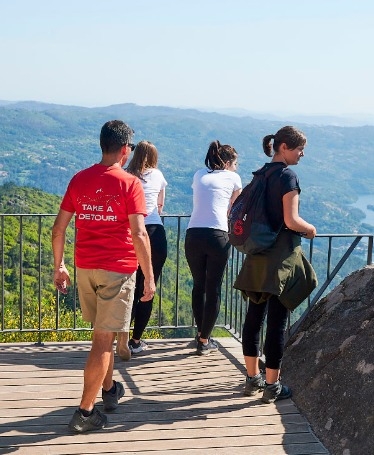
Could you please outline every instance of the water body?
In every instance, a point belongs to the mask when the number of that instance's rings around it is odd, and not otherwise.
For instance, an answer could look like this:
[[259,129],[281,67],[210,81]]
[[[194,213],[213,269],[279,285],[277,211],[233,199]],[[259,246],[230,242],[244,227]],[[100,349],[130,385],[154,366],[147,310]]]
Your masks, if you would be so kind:
[[363,212],[364,212],[366,216],[361,222],[368,224],[374,227],[374,211],[367,208],[368,205],[374,205],[374,194],[368,194],[370,195],[365,195],[359,196],[357,201],[350,206],[358,208]]

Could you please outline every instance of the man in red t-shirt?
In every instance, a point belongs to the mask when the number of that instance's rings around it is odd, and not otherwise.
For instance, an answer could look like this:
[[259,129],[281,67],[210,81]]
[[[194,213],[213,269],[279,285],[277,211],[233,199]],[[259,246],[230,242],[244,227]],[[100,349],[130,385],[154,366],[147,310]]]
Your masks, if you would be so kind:
[[64,263],[65,233],[71,219],[75,213],[75,224],[77,229],[75,255],[79,299],[84,320],[93,323],[92,345],[84,371],[84,388],[79,408],[74,414],[69,424],[70,430],[79,433],[105,428],[108,418],[95,407],[96,397],[101,387],[104,411],[111,412],[118,406],[118,400],[125,394],[123,384],[113,380],[113,370],[114,360],[113,343],[117,332],[129,332],[136,273],[139,264],[145,276],[143,300],[148,301],[154,297],[155,286],[151,262],[151,253],[149,241],[144,222],[146,207],[144,193],[140,180],[122,169],[134,147],[131,142],[134,132],[127,124],[117,119],[104,124],[101,130],[100,139],[102,157],[101,162],[77,173],[71,180],[64,196],[52,230],[52,243],[54,258],[54,283],[59,292],[66,293],[70,281],[69,274]]

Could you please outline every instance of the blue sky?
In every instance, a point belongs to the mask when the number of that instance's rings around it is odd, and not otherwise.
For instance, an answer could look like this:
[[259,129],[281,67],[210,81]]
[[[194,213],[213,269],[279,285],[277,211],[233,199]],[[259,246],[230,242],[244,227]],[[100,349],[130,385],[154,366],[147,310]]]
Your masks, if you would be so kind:
[[92,107],[129,102],[144,105],[208,108],[242,108],[259,112],[311,114],[374,114],[374,50],[374,2],[370,0],[187,0],[37,0],[0,0],[0,100],[30,100]]

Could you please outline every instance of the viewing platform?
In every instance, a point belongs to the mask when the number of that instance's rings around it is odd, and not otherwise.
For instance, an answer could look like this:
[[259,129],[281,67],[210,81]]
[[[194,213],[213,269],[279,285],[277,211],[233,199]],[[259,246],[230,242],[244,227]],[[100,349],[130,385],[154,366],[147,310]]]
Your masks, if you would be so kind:
[[[305,418],[300,414],[291,398],[268,405],[261,402],[261,394],[252,398],[243,396],[245,372],[241,344],[232,337],[217,338],[220,350],[205,357],[196,356],[194,342],[188,339],[149,340],[149,349],[126,362],[115,356],[114,378],[124,383],[126,392],[117,410],[108,414],[109,425],[101,431],[75,435],[69,432],[67,425],[79,403],[82,390],[84,364],[90,347],[90,342],[47,343],[43,345],[23,343],[19,344],[0,344],[0,426],[1,430],[0,454],[35,455],[131,454],[154,455],[176,454],[272,455],[329,454],[327,450],[316,437]],[[102,409],[100,396],[96,404]]]
[[[103,431],[75,435],[68,432],[68,423],[80,401],[83,384],[83,371],[90,345],[90,341],[66,341],[71,340],[90,340],[92,327],[82,321],[73,263],[74,225],[69,232],[71,286],[67,296],[60,295],[51,284],[53,265],[51,258],[50,231],[54,215],[32,214],[0,214],[1,273],[0,286],[0,429],[0,454],[35,455],[137,454],[238,455],[305,455],[330,453],[316,437],[308,423],[290,399],[267,405],[261,402],[260,396],[243,397],[245,373],[241,341],[243,324],[248,304],[232,286],[244,259],[242,254],[232,249],[223,280],[220,312],[215,328],[219,331],[219,352],[203,357],[196,356],[193,338],[196,331],[190,301],[192,280],[185,260],[183,246],[188,216],[164,216],[169,247],[168,258],[158,283],[151,324],[147,329],[155,339],[150,340],[148,350],[126,362],[115,357],[115,379],[124,383],[126,393],[117,410],[109,415],[109,424]],[[313,240],[305,241],[303,246],[309,260],[316,265],[319,281],[318,287],[298,309],[289,315],[287,338],[296,332],[299,324],[317,301],[352,271],[372,263],[374,234],[320,234]],[[100,396],[97,405],[102,408]]]

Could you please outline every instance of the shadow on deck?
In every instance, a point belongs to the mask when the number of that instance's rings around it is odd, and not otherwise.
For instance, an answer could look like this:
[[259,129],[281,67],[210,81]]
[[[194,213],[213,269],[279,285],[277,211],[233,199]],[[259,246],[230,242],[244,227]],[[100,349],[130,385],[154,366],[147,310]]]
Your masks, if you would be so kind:
[[[90,343],[53,343],[40,346],[26,344],[0,344],[0,454],[54,455],[71,454],[138,454],[147,455],[170,454],[203,455],[220,454],[272,455],[329,454],[313,433],[308,423],[299,413],[291,399],[270,405],[263,404],[258,397],[243,397],[244,372],[241,344],[233,338],[219,338],[220,351],[205,357],[196,356],[193,343],[186,339],[150,340],[148,350],[142,355],[135,356],[127,363],[115,357],[115,378],[125,384],[126,393],[118,409],[109,415],[109,425],[103,431],[72,436],[68,431],[67,424],[80,401],[83,369]],[[101,397],[97,405],[101,408]]]

